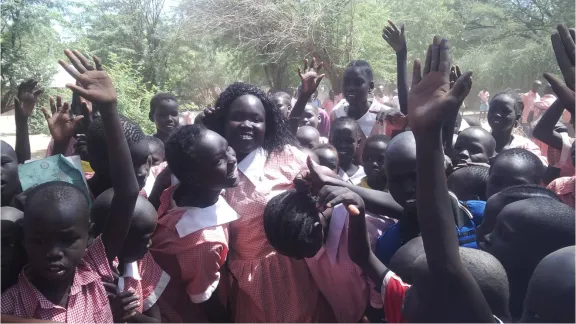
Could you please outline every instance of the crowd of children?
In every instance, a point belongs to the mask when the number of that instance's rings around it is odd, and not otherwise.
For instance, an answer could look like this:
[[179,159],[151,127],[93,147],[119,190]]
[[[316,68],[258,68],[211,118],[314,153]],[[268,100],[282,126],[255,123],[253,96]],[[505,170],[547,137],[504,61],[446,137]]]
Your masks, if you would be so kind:
[[[57,172],[50,181],[24,187],[24,170],[31,157],[27,122],[42,92],[34,80],[21,83],[15,100],[16,146],[1,142],[2,297],[1,304],[2,322],[384,322],[575,322],[575,190],[573,125],[575,43],[574,30],[560,24],[551,39],[563,80],[545,72],[549,92],[540,100],[534,85],[530,105],[539,109],[526,133],[526,97],[509,90],[491,96],[483,89],[480,121],[462,118],[459,111],[472,86],[472,74],[452,65],[448,40],[434,36],[424,62],[414,61],[412,84],[408,86],[404,28],[389,22],[381,35],[397,55],[397,96],[384,100],[384,87],[375,87],[371,65],[364,60],[351,61],[343,72],[342,95],[331,94],[321,105],[317,97],[323,64],[314,58],[297,71],[301,81],[296,98],[284,92],[266,94],[254,85],[238,82],[225,87],[214,104],[193,121],[181,121],[177,98],[169,93],[157,93],[150,101],[149,119],[156,125],[156,133],[146,136],[139,125],[119,114],[115,87],[97,56],[90,60],[77,51],[64,51],[70,63],[58,62],[78,82],[66,85],[74,93],[71,104],[50,97],[50,111],[42,107],[52,138],[47,156],[80,156],[82,181],[68,181]],[[561,119],[566,111],[572,117],[566,126]]]

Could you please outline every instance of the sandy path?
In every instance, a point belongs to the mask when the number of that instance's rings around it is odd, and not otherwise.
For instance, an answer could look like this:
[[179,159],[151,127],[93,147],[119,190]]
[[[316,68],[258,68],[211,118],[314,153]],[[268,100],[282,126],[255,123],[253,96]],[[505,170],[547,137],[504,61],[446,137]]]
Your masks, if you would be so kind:
[[[13,147],[15,147],[15,143],[16,139],[15,134],[15,128],[14,115],[12,110],[0,116],[0,136],[1,140],[5,141]],[[50,141],[50,136],[41,134],[35,135],[30,135],[30,140],[31,152],[32,158],[43,158],[45,155],[46,149]]]

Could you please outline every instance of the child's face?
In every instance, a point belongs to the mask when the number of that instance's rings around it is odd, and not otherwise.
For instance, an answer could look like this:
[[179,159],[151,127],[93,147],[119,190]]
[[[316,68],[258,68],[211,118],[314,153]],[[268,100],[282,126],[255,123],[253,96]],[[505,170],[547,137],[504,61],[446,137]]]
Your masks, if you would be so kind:
[[165,153],[163,149],[158,145],[153,144],[149,144],[149,149],[151,157],[151,164],[152,166],[156,166],[160,164],[164,161],[165,157]]
[[319,117],[318,113],[318,109],[309,104],[307,104],[301,116],[299,126],[310,126],[316,128],[317,128],[320,120]]
[[319,161],[319,164],[328,168],[334,172],[337,173],[339,168],[339,164],[338,155],[333,151],[327,148],[323,148],[315,151]]
[[331,131],[330,143],[337,149],[340,165],[348,165],[352,162],[358,147],[359,140],[358,137],[358,132],[357,128],[353,125],[349,124],[340,124]]
[[194,176],[192,181],[198,186],[205,188],[216,189],[221,189],[236,186],[238,182],[237,160],[234,150],[223,137],[213,131],[207,130],[198,144],[196,149],[197,157],[196,162],[193,167]]
[[156,127],[157,131],[162,133],[169,134],[179,125],[179,118],[178,105],[176,101],[172,100],[163,100],[158,107],[156,107],[153,117]]
[[488,163],[493,154],[494,148],[491,144],[490,138],[486,138],[490,135],[478,130],[474,130],[468,132],[464,131],[457,137],[454,149],[455,156],[453,158],[454,161],[463,162]]
[[87,246],[89,227],[88,210],[78,210],[73,203],[66,205],[48,202],[46,207],[41,210],[37,209],[27,212],[24,218],[24,247],[27,253],[32,277],[48,280],[59,281],[69,279],[74,275],[76,267],[83,257]]
[[1,283],[2,292],[17,282],[18,275],[27,261],[25,252],[22,246],[22,238],[23,234],[21,222],[23,213],[15,208],[9,207],[2,207],[1,216],[1,248],[0,252],[1,256]]
[[1,143],[1,174],[0,178],[1,186],[1,195],[2,205],[9,205],[13,197],[21,191],[21,186],[18,174],[18,160],[15,152],[10,145],[3,141]]
[[370,141],[366,143],[364,149],[362,159],[365,172],[369,180],[380,181],[386,181],[386,175],[384,165],[386,154],[387,143],[380,141]]
[[289,115],[291,110],[291,104],[290,100],[288,100],[282,97],[274,97],[272,100],[275,105],[280,109],[283,115],[284,115],[287,119]]
[[157,221],[157,215],[156,211],[145,198],[139,197],[135,207],[135,209],[129,231],[126,237],[125,242],[119,255],[119,259],[125,263],[130,263],[142,259],[149,250],[152,235],[156,227]]
[[152,159],[150,153],[147,141],[142,139],[141,141],[129,145],[129,148],[132,160],[135,173],[140,189],[144,187],[152,163]]
[[403,140],[394,143],[387,148],[386,154],[385,167],[389,191],[395,201],[399,204],[406,210],[415,212],[416,204],[416,149],[414,141],[403,137]]
[[498,159],[491,167],[487,187],[487,196],[488,198],[506,188],[517,185],[530,184],[535,184],[531,178],[534,171],[532,170],[531,165],[521,158],[514,156],[508,156]]
[[256,97],[252,95],[244,95],[237,98],[231,103],[229,112],[227,118],[227,123],[225,131],[225,136],[227,141],[237,154],[245,156],[263,145],[266,129],[266,116],[265,109],[261,101]]
[[319,140],[319,133],[314,129],[310,129],[309,125],[308,127],[300,127],[296,133],[296,137],[302,147],[310,149],[312,149],[316,146],[320,144]]
[[373,88],[374,86],[372,81],[366,78],[365,74],[357,67],[350,67],[345,70],[343,77],[343,92],[344,96],[351,107],[355,107],[363,104],[368,101],[368,96],[369,90]]
[[488,123],[492,130],[497,131],[509,130],[514,126],[516,119],[516,113],[514,108],[515,104],[515,100],[511,97],[507,95],[501,95],[494,98],[490,101],[489,110],[487,115]]

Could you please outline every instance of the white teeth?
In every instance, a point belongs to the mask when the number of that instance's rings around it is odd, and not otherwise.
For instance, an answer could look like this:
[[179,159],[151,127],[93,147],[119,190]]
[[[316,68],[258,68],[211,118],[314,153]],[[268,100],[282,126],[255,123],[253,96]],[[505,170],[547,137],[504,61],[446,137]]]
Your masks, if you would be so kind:
[[405,203],[413,203],[417,200],[415,199],[410,199],[405,201],[407,202]]

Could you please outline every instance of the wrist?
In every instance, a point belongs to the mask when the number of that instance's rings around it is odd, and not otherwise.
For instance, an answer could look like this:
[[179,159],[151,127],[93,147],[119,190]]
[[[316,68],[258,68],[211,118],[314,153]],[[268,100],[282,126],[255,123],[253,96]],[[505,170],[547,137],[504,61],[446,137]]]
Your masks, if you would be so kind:
[[397,58],[405,58],[407,55],[407,48],[406,46],[401,49],[397,51],[396,52]]

